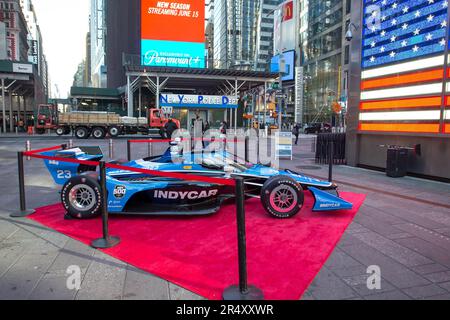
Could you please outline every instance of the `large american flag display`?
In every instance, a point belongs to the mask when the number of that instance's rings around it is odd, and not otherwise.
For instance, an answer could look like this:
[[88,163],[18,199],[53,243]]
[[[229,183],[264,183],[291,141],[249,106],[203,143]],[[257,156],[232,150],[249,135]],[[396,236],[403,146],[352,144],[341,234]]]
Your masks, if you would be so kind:
[[449,29],[448,0],[364,0],[361,97],[359,131],[428,133],[441,134],[450,133],[450,81],[450,73],[446,66],[447,60],[445,56],[448,52],[448,35]]

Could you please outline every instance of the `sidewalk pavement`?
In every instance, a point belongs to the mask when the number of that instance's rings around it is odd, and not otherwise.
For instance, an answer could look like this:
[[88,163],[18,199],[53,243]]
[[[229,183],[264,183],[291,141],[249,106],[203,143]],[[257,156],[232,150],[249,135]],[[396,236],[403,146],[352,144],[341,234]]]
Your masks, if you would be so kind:
[[[367,200],[324,267],[304,295],[304,299],[312,300],[337,299],[450,299],[450,188],[448,184],[412,178],[390,179],[383,173],[337,165],[334,169],[334,177],[342,190],[367,194]],[[4,182],[0,186],[0,299],[162,299],[181,300],[202,298],[175,285],[146,273],[29,220],[9,218],[9,214],[18,207],[18,188],[16,168],[16,152],[22,150],[25,141],[4,138],[0,142],[0,181]],[[53,183],[42,162],[38,160],[26,161],[27,205],[32,208],[59,202],[58,189]],[[282,166],[326,179],[329,167],[315,164],[311,150],[312,137],[302,136],[299,145],[294,148],[294,161],[282,161]],[[82,275],[81,289],[77,291],[68,290],[66,270],[71,265],[80,266]],[[374,265],[381,267],[381,290],[369,290],[366,284],[368,277],[367,268]],[[60,138],[54,140],[32,141],[32,148],[46,147],[52,144],[61,144]],[[147,156],[147,145],[135,145],[133,149],[133,158]],[[107,141],[88,140],[76,143],[84,145],[100,145],[108,155]],[[122,157],[127,143],[123,140],[117,140],[115,146],[116,158]],[[160,146],[160,151],[167,146]]]

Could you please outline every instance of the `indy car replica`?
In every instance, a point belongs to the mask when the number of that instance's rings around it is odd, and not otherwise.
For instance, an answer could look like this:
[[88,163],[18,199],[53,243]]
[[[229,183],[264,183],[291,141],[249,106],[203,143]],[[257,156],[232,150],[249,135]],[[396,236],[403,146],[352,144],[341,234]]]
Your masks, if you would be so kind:
[[[235,198],[235,188],[230,186],[155,176],[129,171],[106,168],[106,181],[107,195],[102,195],[97,168],[73,163],[48,160],[44,160],[47,167],[56,183],[63,186],[61,192],[61,201],[69,216],[78,219],[95,217],[101,213],[102,197],[107,197],[108,212],[112,214],[144,215],[206,215],[216,213],[224,201]],[[127,162],[110,162],[133,168],[183,174],[191,174],[225,179],[244,178],[246,198],[260,198],[262,205],[269,214],[277,218],[290,218],[297,214],[304,205],[304,191],[309,190],[315,198],[313,211],[328,211],[352,209],[352,204],[340,198],[335,184],[311,178],[291,170],[277,170],[267,166],[236,161],[235,156],[224,151],[207,153],[203,152],[197,153],[193,152],[185,154],[175,152],[172,145],[163,155]],[[66,150],[45,152],[45,156],[68,158],[92,161],[100,161],[103,157],[100,147],[78,147]]]

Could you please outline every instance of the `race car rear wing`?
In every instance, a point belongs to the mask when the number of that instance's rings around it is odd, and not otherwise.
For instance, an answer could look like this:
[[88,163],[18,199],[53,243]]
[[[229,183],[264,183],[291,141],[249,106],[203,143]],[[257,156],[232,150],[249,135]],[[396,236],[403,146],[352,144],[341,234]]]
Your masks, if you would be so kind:
[[[44,160],[45,164],[56,184],[63,185],[70,179],[75,176],[79,175],[84,172],[97,171],[97,167],[83,164],[72,163],[52,160]],[[99,161],[104,157],[100,147],[96,146],[93,147],[89,146],[83,146],[79,147],[75,147],[70,149],[42,153],[43,155],[52,157],[74,159],[88,161]]]

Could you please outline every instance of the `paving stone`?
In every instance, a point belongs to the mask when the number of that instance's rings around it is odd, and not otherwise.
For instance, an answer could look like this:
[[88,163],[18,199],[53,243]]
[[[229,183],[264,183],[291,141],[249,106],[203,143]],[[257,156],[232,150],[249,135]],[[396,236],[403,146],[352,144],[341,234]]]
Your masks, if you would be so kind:
[[39,282],[36,287],[28,297],[28,299],[33,300],[73,300],[76,294],[76,290],[72,290],[68,289],[67,284],[67,276],[56,276],[53,274],[45,274]]
[[371,231],[378,233],[382,235],[386,235],[402,233],[403,231],[396,228],[390,224],[381,220],[361,214],[360,214],[356,216],[355,221]]
[[450,293],[445,293],[447,294],[437,295],[439,296],[434,296],[426,298],[426,300],[450,300]]
[[4,243],[0,243],[0,279],[19,258],[24,255],[25,249],[19,244],[9,244],[2,242]]
[[369,216],[393,225],[398,224],[406,223],[407,221],[402,218],[393,215],[389,212],[384,211],[375,207],[365,204],[361,207],[368,216]]
[[422,239],[442,248],[448,250],[450,247],[450,237],[445,236],[434,231],[430,229],[423,228],[423,227],[412,224],[405,224],[403,225],[397,225],[397,227],[409,233],[413,233],[416,237]]
[[425,275],[426,274],[435,273],[439,272],[446,271],[449,269],[437,263],[434,263],[432,264],[425,265],[412,267],[410,268],[415,272],[419,274]]
[[123,289],[126,273],[126,265],[119,261],[103,254],[96,250],[95,258],[91,264],[90,264],[81,284],[81,287],[76,296],[76,300],[90,300],[94,299],[103,300],[118,300],[122,299]]
[[129,266],[127,269],[126,277],[124,286],[123,297],[124,300],[169,300],[169,285],[167,281],[156,277],[138,269]]
[[361,263],[368,266],[375,265],[381,267],[381,276],[386,279],[397,288],[406,288],[410,287],[431,284],[428,280],[414,272],[395,260],[383,254],[367,244],[361,242],[359,245],[341,247],[342,250]]
[[324,267],[320,272],[318,276],[309,287],[309,291],[319,300],[336,300],[352,298],[357,296],[356,292],[347,284],[341,279],[332,273],[328,268]]
[[4,220],[0,218],[0,242],[6,239],[12,235],[13,233],[18,231],[18,227],[11,223]]
[[370,230],[355,222],[353,222],[348,228],[346,231],[347,234],[351,234],[360,233],[369,232]]
[[173,300],[205,300],[204,298],[189,291],[183,288],[171,283],[169,283],[169,289],[170,299]]
[[337,249],[333,253],[328,260],[325,265],[329,268],[331,269],[338,268],[347,268],[357,266],[362,267],[362,265],[347,254],[346,253],[342,251]]
[[397,233],[399,234],[387,235],[385,237],[391,240],[404,239],[410,238],[415,236],[411,235],[413,234],[405,233]]
[[442,294],[447,293],[445,290],[434,284],[430,284],[432,285],[422,286],[416,287],[403,289],[404,292],[408,295],[414,299],[421,299]]
[[438,246],[433,243],[428,242],[418,238],[411,238],[407,239],[400,239],[395,241],[403,246],[418,252],[422,255],[429,258],[434,261],[450,269],[450,258],[449,249],[446,250]]
[[441,234],[446,236],[450,236],[450,228],[437,228],[439,229],[435,229],[435,231]]
[[450,292],[450,282],[446,282],[442,283],[437,284],[442,288],[443,288],[449,292]]
[[411,298],[407,295],[401,291],[397,290],[395,291],[387,292],[376,294],[365,296],[364,299],[369,300],[411,300]]
[[[423,227],[432,229],[446,227],[446,225],[440,222],[442,220],[432,214],[430,208],[424,209],[420,209],[420,205],[418,205],[415,201],[413,205],[415,209],[413,210],[409,210],[412,204],[410,200],[409,203],[399,204],[397,200],[401,199],[396,199],[396,201],[391,203],[389,207],[385,208],[384,211],[392,215],[400,218],[409,222]],[[439,219],[440,221],[435,221]]]
[[413,251],[402,246],[395,242],[373,232],[369,233],[358,234],[353,235],[368,245],[374,248],[397,261],[406,266],[414,266],[428,264],[433,262],[433,261]]
[[369,289],[367,285],[367,281],[369,276],[370,275],[367,274],[363,275],[348,277],[344,277],[342,278],[344,282],[355,290],[359,295],[364,296],[378,293],[387,292],[395,290],[395,287],[391,284],[385,279],[381,279],[381,289]]
[[431,273],[433,274],[424,275],[424,277],[425,277],[431,281],[431,282],[436,283],[446,282],[450,281],[450,271],[443,271],[445,272]]
[[53,256],[43,256],[39,254],[27,254],[22,256],[0,279],[0,299],[27,299],[28,296],[45,273],[56,256],[56,252]]

